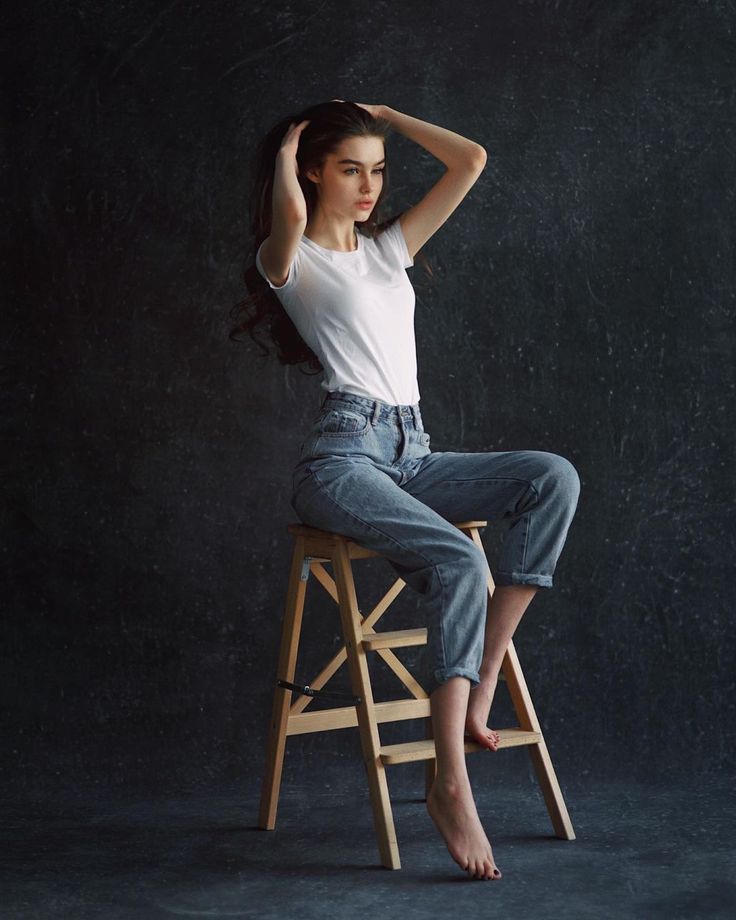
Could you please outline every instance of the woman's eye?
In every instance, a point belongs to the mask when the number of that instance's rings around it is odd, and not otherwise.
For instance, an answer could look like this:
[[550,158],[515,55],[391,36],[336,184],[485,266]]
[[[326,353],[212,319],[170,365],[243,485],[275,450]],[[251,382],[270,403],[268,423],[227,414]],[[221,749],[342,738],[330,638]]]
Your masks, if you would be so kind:
[[[357,167],[351,167],[346,170],[345,169],[345,174],[349,174],[357,171]],[[385,167],[383,168],[377,168],[373,170],[374,172],[383,173],[385,169]]]

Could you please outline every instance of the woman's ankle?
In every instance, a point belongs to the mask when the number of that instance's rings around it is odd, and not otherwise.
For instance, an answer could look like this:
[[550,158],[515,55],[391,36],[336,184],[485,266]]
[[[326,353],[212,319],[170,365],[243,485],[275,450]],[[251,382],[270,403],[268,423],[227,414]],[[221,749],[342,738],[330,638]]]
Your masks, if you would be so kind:
[[436,789],[444,794],[452,796],[460,796],[472,791],[468,775],[458,775],[454,774],[447,776],[438,773],[432,783],[432,789]]

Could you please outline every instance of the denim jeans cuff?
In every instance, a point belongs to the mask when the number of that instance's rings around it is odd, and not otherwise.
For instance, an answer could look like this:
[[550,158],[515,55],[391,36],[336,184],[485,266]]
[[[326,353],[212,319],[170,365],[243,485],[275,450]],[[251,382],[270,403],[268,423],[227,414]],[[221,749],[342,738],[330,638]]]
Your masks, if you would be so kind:
[[503,586],[514,585],[521,585],[525,584],[551,588],[553,584],[552,576],[548,575],[508,572],[492,572],[494,584]]
[[444,668],[434,669],[433,676],[435,685],[438,686],[446,682],[449,678],[457,676],[468,678],[470,680],[472,689],[480,684],[480,675],[478,671],[473,670],[457,666]]

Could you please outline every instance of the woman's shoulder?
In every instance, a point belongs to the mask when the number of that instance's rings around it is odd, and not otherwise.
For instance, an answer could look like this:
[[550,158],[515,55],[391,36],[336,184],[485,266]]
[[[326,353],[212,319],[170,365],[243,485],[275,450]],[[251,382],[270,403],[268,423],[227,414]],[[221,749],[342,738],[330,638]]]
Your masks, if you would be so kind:
[[414,262],[408,251],[407,244],[400,223],[401,212],[388,219],[376,224],[371,235],[374,244],[383,251],[385,257],[399,261],[404,269],[413,266]]

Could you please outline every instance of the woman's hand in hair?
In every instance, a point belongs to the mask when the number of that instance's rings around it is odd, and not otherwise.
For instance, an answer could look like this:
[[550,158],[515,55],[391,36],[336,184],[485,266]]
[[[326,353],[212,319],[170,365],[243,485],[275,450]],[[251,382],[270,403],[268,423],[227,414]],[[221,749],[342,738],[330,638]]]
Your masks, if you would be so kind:
[[375,118],[379,118],[382,114],[382,110],[383,106],[374,104],[364,104],[355,102],[357,103],[354,103],[367,111]]
[[[352,103],[357,105],[370,113],[373,117],[377,118],[381,116],[382,105],[367,104],[357,103]],[[338,99],[334,99],[330,101],[344,102],[345,100]]]
[[309,120],[305,120],[297,124],[293,122],[290,124],[282,140],[279,153],[283,157],[288,158],[290,162],[293,162],[295,173],[298,175],[297,153],[300,135],[304,129],[309,124]]

